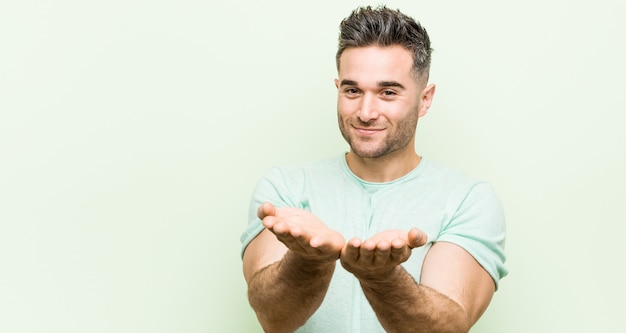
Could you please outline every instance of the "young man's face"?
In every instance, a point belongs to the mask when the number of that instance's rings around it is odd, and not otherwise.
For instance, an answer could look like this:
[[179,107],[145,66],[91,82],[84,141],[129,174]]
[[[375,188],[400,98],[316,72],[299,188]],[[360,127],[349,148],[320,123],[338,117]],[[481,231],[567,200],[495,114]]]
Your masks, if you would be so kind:
[[347,48],[340,57],[338,79],[334,81],[338,89],[338,120],[341,133],[350,146],[353,153],[362,158],[375,158],[385,156],[391,153],[414,152],[414,138],[418,118],[425,114],[434,93],[434,86],[424,87],[426,83],[418,83],[412,73],[413,60],[412,54],[401,46],[380,47],[376,46]]

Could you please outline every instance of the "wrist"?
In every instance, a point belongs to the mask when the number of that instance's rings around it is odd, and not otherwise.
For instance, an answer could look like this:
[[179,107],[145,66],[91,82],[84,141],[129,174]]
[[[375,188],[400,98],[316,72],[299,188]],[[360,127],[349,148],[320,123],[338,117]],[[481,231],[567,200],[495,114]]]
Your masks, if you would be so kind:
[[290,269],[295,271],[308,273],[312,273],[329,270],[334,270],[336,263],[337,258],[329,257],[316,257],[306,256],[296,252],[289,250],[285,255],[282,260],[282,264]]
[[392,287],[396,286],[396,281],[400,278],[407,274],[405,270],[400,265],[396,265],[390,270],[384,271],[370,272],[366,272],[359,274],[355,274],[353,273],[363,286],[367,287],[378,288],[387,284],[388,284]]

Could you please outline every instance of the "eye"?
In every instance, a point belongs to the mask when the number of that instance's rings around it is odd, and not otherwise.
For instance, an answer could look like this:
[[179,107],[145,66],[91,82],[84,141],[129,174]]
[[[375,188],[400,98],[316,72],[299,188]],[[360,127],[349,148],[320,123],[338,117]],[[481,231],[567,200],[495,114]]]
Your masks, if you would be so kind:
[[385,90],[381,93],[384,98],[391,98],[397,95],[395,91],[391,90]]
[[358,89],[354,88],[346,88],[344,91],[345,95],[349,97],[355,97],[359,95],[360,93],[360,91]]

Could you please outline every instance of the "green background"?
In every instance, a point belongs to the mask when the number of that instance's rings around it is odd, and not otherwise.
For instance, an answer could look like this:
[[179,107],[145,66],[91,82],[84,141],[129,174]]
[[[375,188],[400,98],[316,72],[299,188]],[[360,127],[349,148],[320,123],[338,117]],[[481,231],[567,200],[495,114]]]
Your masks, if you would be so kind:
[[[0,0],[0,332],[261,332],[247,301],[241,269],[239,236],[247,223],[247,202],[257,178],[271,166],[332,156],[347,150],[335,123],[334,57],[338,22],[360,3],[353,1],[145,1]],[[387,2],[421,21],[429,31],[434,47],[431,81],[439,85],[433,106],[418,127],[417,149],[422,155],[468,172],[493,184],[505,205],[509,235],[507,245],[509,276],[503,280],[491,306],[471,332],[624,332],[623,301],[626,297],[623,266],[626,187],[624,61],[625,3],[621,1],[406,1]]]

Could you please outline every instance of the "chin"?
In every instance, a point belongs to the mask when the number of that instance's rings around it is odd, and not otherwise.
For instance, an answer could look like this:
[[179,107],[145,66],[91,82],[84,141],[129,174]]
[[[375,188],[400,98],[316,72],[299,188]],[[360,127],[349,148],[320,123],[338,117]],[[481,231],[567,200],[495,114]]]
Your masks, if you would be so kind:
[[384,156],[386,154],[385,152],[380,150],[380,149],[373,150],[369,150],[357,149],[352,148],[352,152],[357,156],[361,158],[376,158]]

